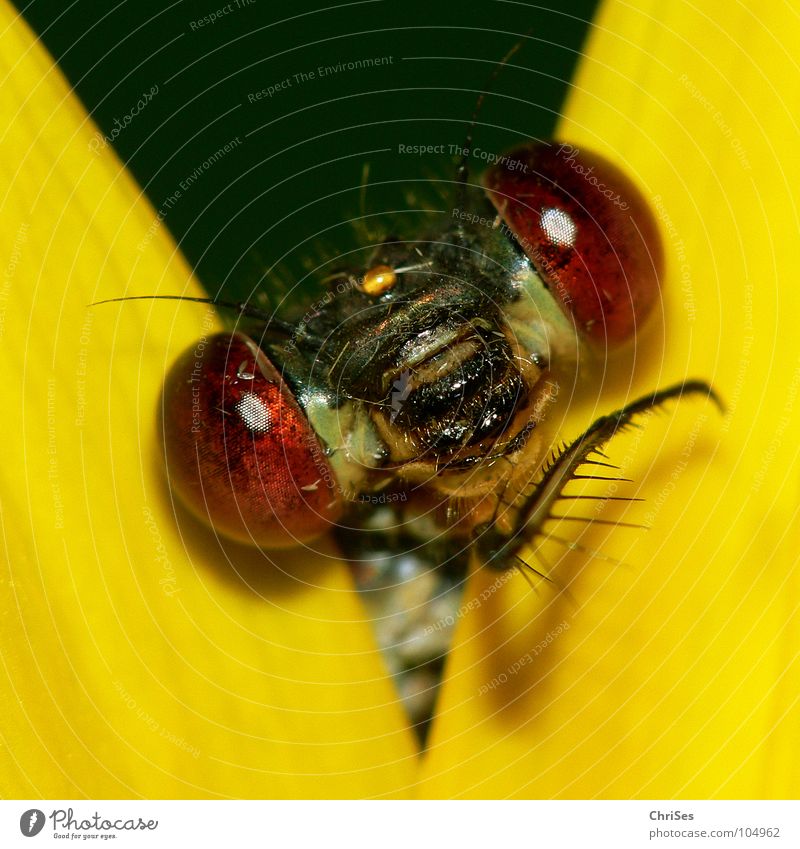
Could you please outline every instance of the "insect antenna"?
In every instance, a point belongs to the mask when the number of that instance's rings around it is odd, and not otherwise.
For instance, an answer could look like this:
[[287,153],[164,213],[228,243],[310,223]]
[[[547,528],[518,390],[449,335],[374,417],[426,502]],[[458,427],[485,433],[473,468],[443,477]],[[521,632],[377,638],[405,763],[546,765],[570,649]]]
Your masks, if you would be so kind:
[[370,246],[378,244],[381,240],[381,231],[373,226],[374,222],[371,220],[374,216],[368,215],[367,208],[367,191],[369,186],[370,172],[370,162],[365,162],[362,167],[361,177],[359,187],[359,213],[354,224],[357,233],[362,241],[366,241]]
[[459,198],[462,209],[466,204],[466,192],[469,174],[469,167],[468,162],[473,140],[473,135],[486,95],[491,89],[500,73],[522,46],[525,40],[532,31],[531,27],[519,41],[515,43],[495,67],[487,78],[483,88],[477,99],[471,118],[460,157],[456,177],[459,187]]
[[225,301],[209,298],[178,295],[144,295],[142,296],[129,296],[106,299],[90,303],[88,306],[92,307],[105,304],[136,300],[164,300],[183,301],[206,304],[225,309],[233,310],[244,316],[265,322],[268,329],[275,331],[290,338],[295,331],[294,326],[273,316],[266,312],[245,302],[239,302]]

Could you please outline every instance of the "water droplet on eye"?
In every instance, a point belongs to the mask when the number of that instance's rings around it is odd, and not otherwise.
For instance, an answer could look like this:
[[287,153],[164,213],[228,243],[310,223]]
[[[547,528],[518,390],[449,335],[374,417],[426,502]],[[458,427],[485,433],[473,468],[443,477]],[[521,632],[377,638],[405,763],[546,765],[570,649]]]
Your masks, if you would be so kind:
[[246,360],[239,365],[237,372],[237,378],[243,380],[255,380],[255,373],[247,369],[248,363]]

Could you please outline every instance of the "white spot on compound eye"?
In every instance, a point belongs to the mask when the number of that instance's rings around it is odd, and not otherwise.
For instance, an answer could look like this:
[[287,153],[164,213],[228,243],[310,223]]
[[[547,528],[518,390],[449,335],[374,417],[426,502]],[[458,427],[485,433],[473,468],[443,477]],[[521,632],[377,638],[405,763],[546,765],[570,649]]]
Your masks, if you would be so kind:
[[247,427],[252,431],[261,433],[265,433],[270,430],[272,423],[272,416],[270,410],[263,400],[253,393],[245,393],[237,403],[235,409]]
[[569,214],[557,208],[544,208],[541,215],[541,226],[549,240],[556,245],[564,247],[570,247],[574,245],[577,229],[575,223]]
[[317,491],[321,478],[316,480],[313,484],[306,485],[301,487],[301,490],[306,491]]

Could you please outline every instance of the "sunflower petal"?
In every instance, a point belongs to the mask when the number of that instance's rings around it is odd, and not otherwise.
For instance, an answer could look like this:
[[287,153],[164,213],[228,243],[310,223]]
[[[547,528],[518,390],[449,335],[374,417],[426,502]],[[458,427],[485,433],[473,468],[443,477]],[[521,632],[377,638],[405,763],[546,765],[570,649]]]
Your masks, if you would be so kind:
[[[493,589],[492,576],[478,575],[468,593],[476,608],[464,617],[426,768],[425,792],[434,796],[621,798],[796,797],[799,775],[795,751],[800,722],[798,523],[800,357],[797,351],[798,212],[795,189],[800,183],[796,108],[800,79],[793,46],[800,43],[800,18],[785,4],[745,3],[733,7],[643,2],[604,4],[586,48],[560,127],[561,138],[576,146],[597,149],[626,167],[653,203],[661,222],[668,258],[662,312],[631,354],[635,386],[628,387],[624,363],[610,363],[603,412],[636,395],[690,377],[709,379],[729,405],[724,419],[700,402],[682,402],[611,445],[611,456],[636,483],[628,493],[648,500],[624,515],[653,525],[647,534],[618,528],[608,535],[590,527],[577,541],[632,564],[630,571],[573,549],[556,572],[574,598],[531,595],[520,578]],[[576,434],[592,411],[579,409],[572,422]]]
[[0,248],[4,272],[0,294],[0,358],[8,423],[0,472],[3,568],[0,590],[0,711],[3,717],[0,756],[0,794],[5,797],[342,797],[401,794],[417,769],[414,745],[344,568],[329,550],[274,558],[221,542],[173,507],[160,468],[155,416],[160,384],[172,358],[214,325],[205,308],[152,301],[89,308],[98,298],[155,293],[203,294],[157,216],[110,149],[92,151],[94,127],[62,76],[7,1],[0,4],[0,103],[6,120],[0,138],[3,197]]

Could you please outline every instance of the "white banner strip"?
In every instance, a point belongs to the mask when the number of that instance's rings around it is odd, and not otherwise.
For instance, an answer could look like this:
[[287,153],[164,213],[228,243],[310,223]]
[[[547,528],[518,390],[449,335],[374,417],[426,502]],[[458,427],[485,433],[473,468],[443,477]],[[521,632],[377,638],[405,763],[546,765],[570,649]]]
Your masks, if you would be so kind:
[[215,801],[0,801],[0,846],[35,846],[43,842],[102,842],[116,846],[159,847],[222,845],[229,847],[248,846],[371,849],[413,849],[417,847],[454,847],[458,849],[489,849],[493,847],[637,847],[652,846],[775,847],[800,847],[800,803],[793,801],[592,802],[586,801],[457,802]]

